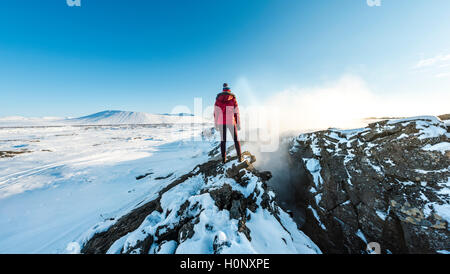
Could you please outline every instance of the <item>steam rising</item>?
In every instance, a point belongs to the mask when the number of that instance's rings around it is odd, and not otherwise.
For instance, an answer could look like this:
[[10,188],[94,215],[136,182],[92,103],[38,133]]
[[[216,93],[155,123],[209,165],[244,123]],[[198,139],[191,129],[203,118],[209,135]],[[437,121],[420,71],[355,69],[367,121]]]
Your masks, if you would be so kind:
[[429,92],[420,94],[407,94],[381,95],[373,93],[361,78],[347,74],[335,82],[312,88],[294,88],[276,93],[262,102],[257,102],[248,82],[243,78],[237,82],[236,91],[251,102],[250,106],[241,107],[241,119],[244,130],[240,134],[240,139],[246,141],[245,148],[251,151],[257,158],[256,167],[261,170],[270,170],[274,176],[268,183],[275,190],[280,203],[284,208],[292,211],[295,219],[300,226],[304,218],[302,199],[303,195],[302,189],[305,185],[307,178],[299,163],[294,163],[289,160],[288,149],[288,142],[282,142],[282,136],[295,136],[304,132],[325,129],[332,127],[344,129],[364,127],[372,120],[364,118],[375,117],[401,117],[425,115],[437,115],[449,113],[450,93]]
[[[313,130],[324,129],[331,127],[342,128],[355,128],[365,126],[368,122],[363,118],[376,117],[401,117],[425,115],[437,115],[449,113],[450,92],[442,93],[430,91],[419,94],[405,94],[379,95],[374,93],[361,78],[351,75],[345,75],[335,82],[325,84],[321,86],[309,88],[294,88],[275,93],[263,102],[251,102],[250,104],[264,105],[263,111],[256,112],[251,105],[244,109],[243,114],[251,117],[243,118],[248,121],[262,115],[271,117],[271,128],[274,128],[274,122],[280,132],[292,131],[301,132]],[[242,85],[244,94],[248,99],[255,98],[247,81],[240,79],[236,90],[240,92],[238,88]],[[254,124],[261,128],[261,121],[250,123],[249,128],[254,128]]]

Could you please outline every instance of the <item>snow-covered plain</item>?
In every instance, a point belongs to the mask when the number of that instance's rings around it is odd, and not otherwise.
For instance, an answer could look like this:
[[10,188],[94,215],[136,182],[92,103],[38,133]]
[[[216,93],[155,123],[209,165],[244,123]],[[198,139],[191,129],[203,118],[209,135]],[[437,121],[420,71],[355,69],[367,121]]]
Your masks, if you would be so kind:
[[[16,127],[0,128],[0,151],[23,151],[24,153],[9,157],[0,158],[0,253],[65,253],[68,242],[80,236],[95,224],[127,212],[165,186],[176,177],[185,173],[208,158],[207,153],[211,148],[212,142],[201,142],[192,137],[199,136],[204,125],[189,125],[181,124],[93,126],[70,125],[45,127]],[[135,177],[151,173],[138,181]]]
[[[0,120],[0,253],[80,253],[80,247],[96,233],[105,231],[120,218],[139,206],[155,199],[159,192],[179,177],[191,171],[194,167],[211,159],[209,154],[218,144],[219,136],[208,130],[212,125],[189,115],[151,115],[143,113],[115,111],[105,111],[84,117],[71,119],[32,119],[13,117]],[[208,179],[208,184],[199,175],[167,191],[161,199],[161,207],[176,212],[186,199],[197,200],[206,211],[201,213],[200,225],[195,227],[195,237],[180,244],[172,241],[162,243],[157,250],[150,249],[149,253],[212,253],[214,232],[196,229],[207,222],[220,231],[218,240],[225,244],[223,253],[320,253],[319,249],[297,226],[290,216],[280,208],[278,220],[265,209],[260,208],[254,213],[249,213],[252,219],[246,223],[252,234],[251,243],[242,233],[238,233],[238,220],[230,219],[228,210],[218,210],[209,194],[193,195],[206,187],[220,187],[226,181],[247,197],[255,191],[261,196],[264,191],[258,178],[249,174],[254,180],[244,189],[232,179],[225,179],[223,174]],[[133,244],[143,236],[140,228],[117,240],[106,253],[116,253]],[[151,232],[157,223],[177,222],[177,218],[164,218],[157,212],[152,212],[141,225]],[[261,197],[257,197],[257,205],[261,204]]]

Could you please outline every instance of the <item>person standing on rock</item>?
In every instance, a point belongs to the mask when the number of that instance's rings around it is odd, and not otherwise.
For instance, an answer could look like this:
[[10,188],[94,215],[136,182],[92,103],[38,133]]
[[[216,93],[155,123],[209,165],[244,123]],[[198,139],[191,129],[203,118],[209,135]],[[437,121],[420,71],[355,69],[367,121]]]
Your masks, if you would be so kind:
[[221,152],[223,163],[227,162],[226,161],[226,142],[227,130],[231,133],[234,141],[235,147],[239,161],[243,162],[242,161],[241,148],[240,143],[238,139],[238,130],[240,130],[240,118],[238,104],[235,95],[231,91],[227,83],[223,83],[223,91],[217,95],[215,105],[214,111],[215,125],[216,129],[220,132],[221,138]]

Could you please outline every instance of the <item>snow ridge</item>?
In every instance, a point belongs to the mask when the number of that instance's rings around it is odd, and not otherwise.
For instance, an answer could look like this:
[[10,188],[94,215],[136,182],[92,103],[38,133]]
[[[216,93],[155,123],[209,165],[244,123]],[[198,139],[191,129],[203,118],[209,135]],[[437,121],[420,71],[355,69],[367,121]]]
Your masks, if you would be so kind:
[[[251,166],[255,159],[251,154],[245,153],[245,160],[239,163],[235,157],[223,166],[219,160],[211,160],[194,168],[191,172],[180,177],[159,192],[158,198],[143,205],[111,223],[97,225],[99,231],[90,230],[78,240],[68,244],[67,251],[74,253],[175,253],[223,254],[228,253],[308,253],[312,254],[321,253],[320,249],[299,229],[293,219],[276,204],[273,192],[269,190],[265,182],[268,178],[266,173],[260,173]],[[105,232],[105,225],[110,227]]]

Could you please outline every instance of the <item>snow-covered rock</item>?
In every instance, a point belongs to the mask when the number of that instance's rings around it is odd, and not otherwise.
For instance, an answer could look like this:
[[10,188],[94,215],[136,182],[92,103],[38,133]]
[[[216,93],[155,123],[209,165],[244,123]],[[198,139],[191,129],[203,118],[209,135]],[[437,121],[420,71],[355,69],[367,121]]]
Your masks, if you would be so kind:
[[[274,200],[275,195],[267,186],[266,182],[270,177],[270,173],[257,171],[252,165],[256,158],[250,154],[245,152],[244,162],[238,162],[235,156],[225,164],[214,158],[197,166],[190,172],[176,179],[158,193],[156,198],[137,207],[127,214],[98,225],[86,233],[87,237],[80,237],[81,241],[69,243],[68,249],[88,253],[227,253],[321,253],[320,249],[299,229],[289,214],[282,210]],[[212,150],[211,155],[216,154]]]
[[379,121],[364,128],[352,130],[341,130],[333,129],[302,135],[294,139],[290,150],[292,158],[301,164],[309,176],[309,183],[305,186],[306,198],[306,222],[302,229],[324,252],[339,253],[359,253],[365,249],[367,242],[379,242],[384,253],[434,253],[440,250],[450,250],[449,232],[450,214],[450,136],[449,129],[443,121],[433,116],[425,116],[403,119]]

